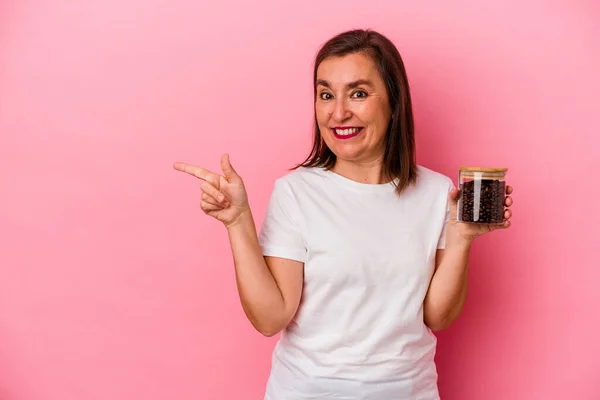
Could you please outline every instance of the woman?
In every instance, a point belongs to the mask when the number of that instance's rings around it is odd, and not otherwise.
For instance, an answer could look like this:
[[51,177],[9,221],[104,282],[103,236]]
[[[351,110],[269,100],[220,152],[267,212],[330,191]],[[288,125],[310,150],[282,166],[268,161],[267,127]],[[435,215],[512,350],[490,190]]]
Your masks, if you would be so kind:
[[[202,179],[202,211],[226,224],[230,240],[243,310],[255,328],[268,337],[283,331],[274,351],[265,400],[336,399],[439,399],[434,359],[436,340],[432,332],[446,328],[457,318],[465,301],[469,250],[475,238],[498,227],[507,229],[511,213],[507,209],[503,226],[484,226],[456,223],[456,202],[459,194],[450,178],[416,164],[411,100],[403,63],[396,47],[378,32],[358,30],[340,34],[327,42],[317,55],[314,72],[315,116],[314,148],[306,161],[277,181],[258,237],[242,179],[233,168],[226,154],[222,159],[222,176],[193,165],[175,163],[175,168]],[[510,206],[513,200],[506,195],[505,205]]]

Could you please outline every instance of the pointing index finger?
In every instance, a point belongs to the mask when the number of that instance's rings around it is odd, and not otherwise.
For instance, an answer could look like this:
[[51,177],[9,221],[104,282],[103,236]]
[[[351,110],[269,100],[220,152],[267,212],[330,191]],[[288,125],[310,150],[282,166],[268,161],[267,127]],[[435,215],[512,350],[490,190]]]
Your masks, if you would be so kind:
[[200,179],[206,180],[210,180],[212,178],[216,177],[216,175],[205,169],[197,166],[185,163],[180,162],[176,162],[173,166],[175,170],[181,171],[196,177]]

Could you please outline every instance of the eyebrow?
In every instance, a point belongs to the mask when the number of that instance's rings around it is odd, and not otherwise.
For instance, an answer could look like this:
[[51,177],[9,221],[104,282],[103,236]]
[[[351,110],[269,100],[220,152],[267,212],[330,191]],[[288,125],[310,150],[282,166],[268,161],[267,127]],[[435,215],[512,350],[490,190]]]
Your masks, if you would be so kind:
[[[373,87],[373,85],[371,81],[364,79],[360,79],[352,82],[350,82],[345,86],[349,89],[352,89],[357,87],[361,85],[366,85],[372,87]],[[332,88],[329,82],[325,80],[319,79],[317,81],[317,85],[320,85],[328,88]]]

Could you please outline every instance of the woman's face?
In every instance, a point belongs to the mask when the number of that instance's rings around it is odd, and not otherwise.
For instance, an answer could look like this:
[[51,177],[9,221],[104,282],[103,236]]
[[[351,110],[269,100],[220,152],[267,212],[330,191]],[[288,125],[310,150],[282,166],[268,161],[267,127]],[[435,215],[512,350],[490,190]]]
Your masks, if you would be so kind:
[[380,160],[383,156],[385,147],[385,137],[391,116],[391,111],[385,85],[374,62],[361,52],[340,57],[333,57],[324,60],[317,69],[317,95],[315,101],[316,118],[323,140],[332,152],[341,160],[353,162],[368,163]]

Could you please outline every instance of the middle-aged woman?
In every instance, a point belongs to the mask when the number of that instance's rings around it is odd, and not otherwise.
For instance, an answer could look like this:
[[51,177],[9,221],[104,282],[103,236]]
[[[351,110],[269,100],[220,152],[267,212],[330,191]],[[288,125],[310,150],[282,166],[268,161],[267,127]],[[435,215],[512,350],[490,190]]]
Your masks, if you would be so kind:
[[[339,399],[360,400],[439,399],[434,359],[436,339],[432,331],[446,328],[458,317],[465,302],[469,252],[475,238],[496,229],[509,227],[510,211],[506,209],[502,226],[468,224],[456,222],[458,192],[450,178],[416,164],[411,99],[403,62],[396,47],[384,36],[371,30],[354,30],[334,36],[318,51],[314,69],[314,146],[306,161],[276,180],[262,228],[257,234],[242,177],[234,170],[227,155],[222,156],[222,175],[190,164],[176,163],[175,168],[202,179],[202,211],[223,222],[229,235],[241,303],[253,326],[267,337],[283,332],[273,352],[272,367],[265,395],[266,400]],[[504,205],[510,207],[512,187],[507,186]]]

